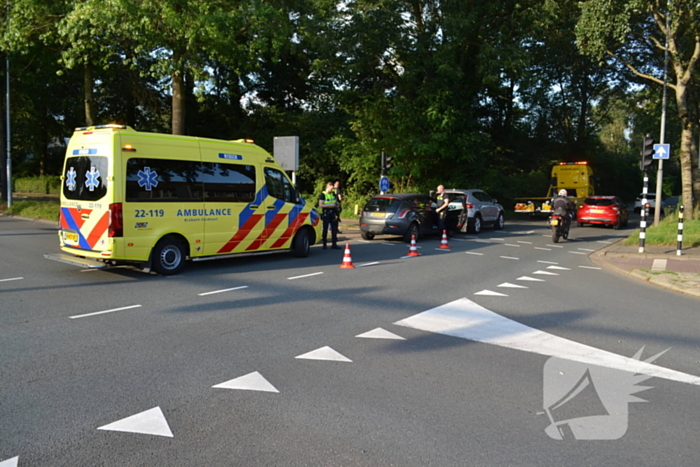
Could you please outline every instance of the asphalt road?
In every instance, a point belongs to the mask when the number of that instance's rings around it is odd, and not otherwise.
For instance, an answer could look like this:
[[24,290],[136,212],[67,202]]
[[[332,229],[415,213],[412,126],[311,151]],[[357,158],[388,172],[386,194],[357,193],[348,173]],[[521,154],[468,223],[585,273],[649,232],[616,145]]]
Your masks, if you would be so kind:
[[[658,289],[595,267],[587,255],[627,233],[603,228],[573,228],[571,240],[552,245],[544,222],[509,221],[503,231],[484,230],[480,235],[450,238],[450,251],[437,250],[440,238],[420,239],[419,258],[404,258],[409,247],[395,238],[352,242],[351,254],[355,269],[340,269],[343,252],[313,247],[311,257],[299,260],[286,254],[193,264],[179,276],[161,277],[123,268],[92,272],[44,259],[43,253],[58,251],[54,225],[0,216],[0,466],[278,466],[698,465],[700,327],[698,299]],[[618,369],[643,348],[642,361],[670,348],[652,364],[625,367],[656,375],[644,381]],[[635,382],[651,388],[635,395],[648,403],[628,403]],[[551,421],[575,420],[551,431],[545,432]]]

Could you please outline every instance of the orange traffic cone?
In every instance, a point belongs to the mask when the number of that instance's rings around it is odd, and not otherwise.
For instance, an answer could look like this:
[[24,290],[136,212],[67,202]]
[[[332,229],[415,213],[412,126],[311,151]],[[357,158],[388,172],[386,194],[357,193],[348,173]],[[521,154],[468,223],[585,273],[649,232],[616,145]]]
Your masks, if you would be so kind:
[[440,246],[439,245],[438,249],[450,249],[450,247],[448,243],[446,230],[443,230],[442,238]]
[[346,268],[351,269],[355,268],[355,267],[352,262],[349,243],[346,243],[343,260],[340,266],[340,268]]
[[413,235],[411,241],[409,249],[408,257],[415,257],[420,256],[420,255],[417,249],[416,242],[416,237],[417,236]]

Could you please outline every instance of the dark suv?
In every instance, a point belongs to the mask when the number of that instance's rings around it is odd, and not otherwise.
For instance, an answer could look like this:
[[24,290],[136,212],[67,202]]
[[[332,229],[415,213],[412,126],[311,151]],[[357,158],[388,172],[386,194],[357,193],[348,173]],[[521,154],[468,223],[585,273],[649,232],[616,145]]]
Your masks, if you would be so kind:
[[364,207],[360,219],[360,228],[362,239],[371,240],[377,235],[392,235],[403,236],[404,241],[410,242],[413,235],[418,236],[438,233],[437,218],[435,211],[435,200],[429,196],[421,194],[402,193],[396,194],[375,195]]

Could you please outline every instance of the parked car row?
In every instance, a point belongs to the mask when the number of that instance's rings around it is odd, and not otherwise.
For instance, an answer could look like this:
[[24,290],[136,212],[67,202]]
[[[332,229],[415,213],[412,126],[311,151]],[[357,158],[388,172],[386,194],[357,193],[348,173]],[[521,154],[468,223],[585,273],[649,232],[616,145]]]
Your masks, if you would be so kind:
[[[377,235],[389,235],[402,236],[406,242],[410,242],[413,236],[439,234],[438,219],[436,212],[437,200],[429,195],[409,193],[377,195],[372,197],[362,210],[360,221],[360,228],[362,239],[371,240]],[[445,222],[448,233],[459,232],[479,233],[484,225],[491,225],[496,229],[502,229],[505,225],[504,208],[485,192],[477,189],[451,189],[444,192],[449,196],[449,204]]]

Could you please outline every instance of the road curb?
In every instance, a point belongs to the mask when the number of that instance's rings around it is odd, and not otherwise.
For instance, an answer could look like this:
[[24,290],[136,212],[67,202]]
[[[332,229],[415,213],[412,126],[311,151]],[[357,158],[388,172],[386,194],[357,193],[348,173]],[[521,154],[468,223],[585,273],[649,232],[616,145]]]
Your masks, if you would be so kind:
[[611,253],[609,250],[616,248],[618,243],[622,242],[625,239],[621,239],[611,245],[588,256],[597,265],[620,274],[629,276],[641,281],[649,283],[659,287],[690,295],[695,296],[700,298],[700,286],[692,285],[678,284],[672,279],[677,277],[682,280],[683,276],[681,273],[667,272],[652,273],[639,269],[626,270],[605,259],[606,256],[615,257],[642,257],[648,259],[663,258],[665,255],[639,254],[639,256],[628,254],[621,254]]

